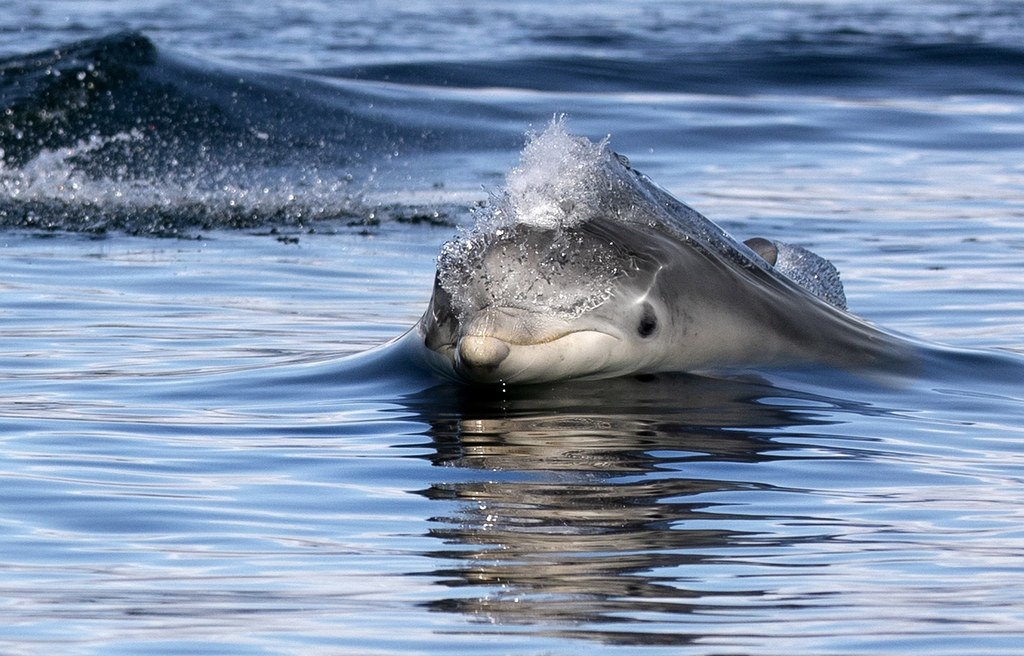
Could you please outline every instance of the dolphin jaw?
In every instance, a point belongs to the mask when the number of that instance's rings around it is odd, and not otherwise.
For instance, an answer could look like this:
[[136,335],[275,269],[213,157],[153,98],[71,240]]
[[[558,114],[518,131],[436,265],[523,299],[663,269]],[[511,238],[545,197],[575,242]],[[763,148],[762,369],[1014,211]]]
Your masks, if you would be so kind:
[[622,341],[613,335],[595,330],[575,330],[540,342],[516,343],[489,336],[475,335],[463,335],[450,351],[454,370],[461,377],[477,383],[539,383],[572,378],[604,378],[619,373],[609,369],[611,355]]

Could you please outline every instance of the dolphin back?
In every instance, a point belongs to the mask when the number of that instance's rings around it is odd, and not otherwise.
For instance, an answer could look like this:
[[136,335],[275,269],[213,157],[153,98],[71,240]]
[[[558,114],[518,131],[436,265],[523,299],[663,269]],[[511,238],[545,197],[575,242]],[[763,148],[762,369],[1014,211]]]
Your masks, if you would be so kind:
[[[736,299],[738,289],[744,289],[745,321],[764,324],[765,333],[785,337],[793,352],[810,361],[826,361],[842,366],[888,369],[903,369],[916,360],[916,351],[912,342],[889,333],[846,311],[845,293],[836,268],[826,259],[802,247],[773,241],[774,257],[769,261],[747,244],[737,240],[716,224],[631,167],[627,160],[606,148],[605,171],[609,177],[607,206],[623,208],[617,218],[627,224],[641,225],[661,233],[700,253],[708,260],[719,262],[713,269],[721,273],[724,288]],[[756,360],[755,354],[746,353],[745,357]]]

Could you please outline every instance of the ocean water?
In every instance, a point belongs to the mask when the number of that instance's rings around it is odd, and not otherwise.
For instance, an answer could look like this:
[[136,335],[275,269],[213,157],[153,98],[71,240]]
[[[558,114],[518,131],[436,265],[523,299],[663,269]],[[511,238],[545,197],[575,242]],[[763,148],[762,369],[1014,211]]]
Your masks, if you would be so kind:
[[[1018,2],[598,2],[582,7],[536,2],[146,3],[60,1],[0,5],[0,654],[128,654],[1017,654],[1024,636],[1024,42],[1024,8]],[[791,376],[757,371],[492,389],[446,385],[382,353],[427,307],[438,249],[491,201],[530,133],[563,114],[571,131],[609,142],[638,169],[741,239],[759,235],[806,246],[831,259],[842,273],[851,311],[882,326],[935,344],[927,371],[895,384],[821,369]]]

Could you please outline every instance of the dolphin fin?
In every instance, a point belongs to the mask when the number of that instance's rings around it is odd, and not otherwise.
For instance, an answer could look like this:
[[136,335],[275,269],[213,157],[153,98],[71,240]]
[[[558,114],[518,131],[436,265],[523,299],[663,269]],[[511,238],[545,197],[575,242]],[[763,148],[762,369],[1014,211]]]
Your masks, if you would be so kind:
[[743,242],[776,270],[818,298],[839,309],[846,310],[846,298],[838,270],[830,261],[802,247],[757,237]]
[[744,244],[750,248],[770,265],[775,266],[778,256],[778,249],[775,243],[765,238],[756,237],[745,240]]

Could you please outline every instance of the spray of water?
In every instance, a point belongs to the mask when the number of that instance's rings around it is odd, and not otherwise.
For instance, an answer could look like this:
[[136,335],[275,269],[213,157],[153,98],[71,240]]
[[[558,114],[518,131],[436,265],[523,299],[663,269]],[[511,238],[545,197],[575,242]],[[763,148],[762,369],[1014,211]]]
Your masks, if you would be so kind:
[[531,135],[517,166],[509,172],[503,192],[493,198],[489,209],[479,214],[476,225],[444,245],[438,262],[439,282],[451,297],[453,307],[459,315],[487,306],[530,308],[569,318],[576,317],[604,302],[611,293],[613,282],[626,265],[615,247],[578,228],[608,207],[602,200],[602,190],[609,186],[608,162],[611,155],[604,140],[597,143],[568,134],[563,120],[557,118],[541,134]]
[[21,166],[6,165],[0,150],[0,225],[8,227],[98,233],[114,230],[135,234],[183,236],[199,229],[232,229],[269,225],[304,226],[320,220],[358,216],[362,210],[361,197],[364,186],[354,185],[351,175],[323,175],[315,168],[288,172],[273,180],[264,169],[256,181],[240,164],[219,167],[186,167],[175,161],[166,162],[178,175],[140,175],[112,157],[97,176],[95,161],[109,151],[147,148],[147,136],[137,129],[108,136],[92,135],[68,147],[42,149]]

